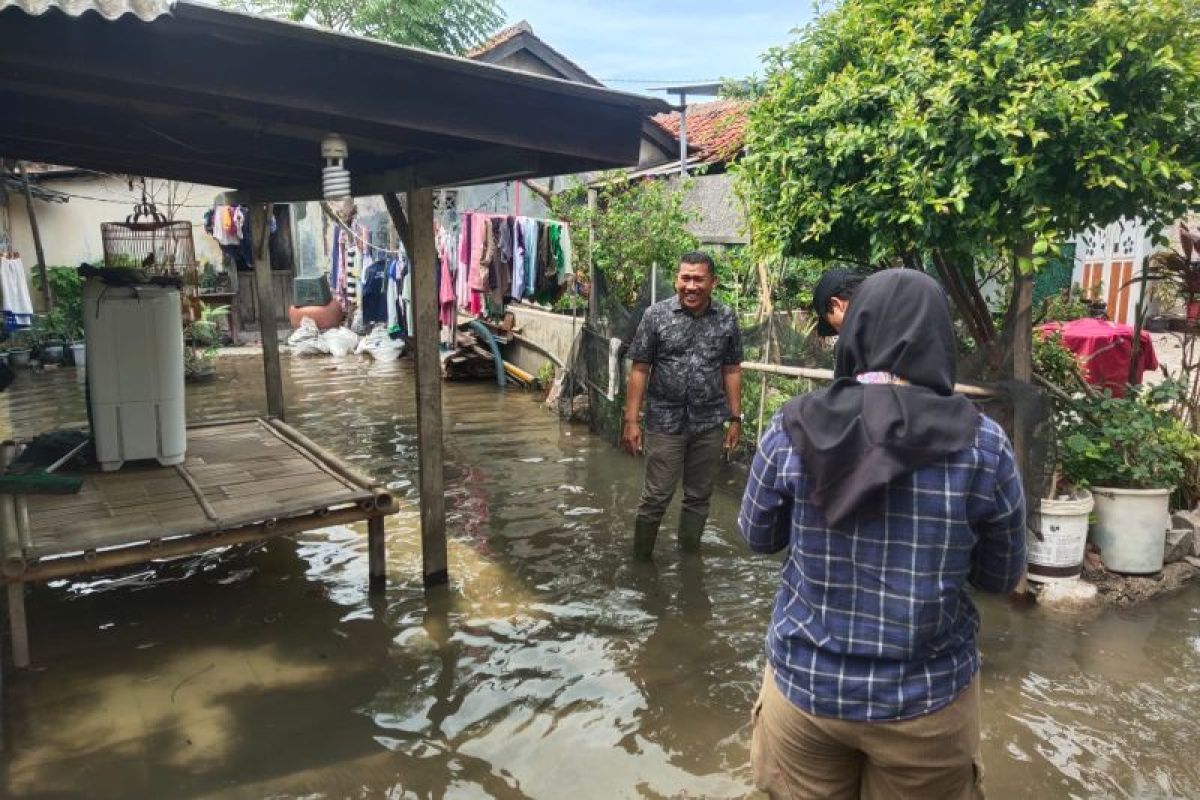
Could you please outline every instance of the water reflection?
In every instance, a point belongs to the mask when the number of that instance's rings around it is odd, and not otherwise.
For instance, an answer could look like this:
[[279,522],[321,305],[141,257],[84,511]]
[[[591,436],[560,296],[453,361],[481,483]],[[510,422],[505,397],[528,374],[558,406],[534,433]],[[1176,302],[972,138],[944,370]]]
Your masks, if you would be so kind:
[[[36,669],[5,686],[5,735],[0,797],[154,798],[428,797],[579,798],[750,796],[748,711],[761,677],[763,637],[778,580],[779,560],[747,554],[733,528],[741,479],[735,470],[722,474],[700,558],[677,553],[669,515],[654,567],[629,562],[629,522],[640,489],[641,463],[544,413],[527,394],[498,392],[490,385],[448,385],[445,396],[451,587],[426,598],[421,588],[411,371],[407,364],[346,360],[290,361],[285,384],[291,419],[304,433],[387,480],[401,499],[401,512],[387,520],[389,587],[384,595],[367,596],[365,533],[361,526],[332,527],[286,540],[33,589],[28,601]],[[1200,706],[1195,677],[1200,671],[1200,590],[1193,589],[1141,610],[1070,619],[984,597],[984,753],[993,797],[1200,797],[1200,747],[1193,733]],[[21,377],[0,399],[0,437],[83,420],[82,392],[72,371]],[[194,420],[260,412],[261,368],[257,359],[223,359],[217,384],[189,388],[188,411]]]

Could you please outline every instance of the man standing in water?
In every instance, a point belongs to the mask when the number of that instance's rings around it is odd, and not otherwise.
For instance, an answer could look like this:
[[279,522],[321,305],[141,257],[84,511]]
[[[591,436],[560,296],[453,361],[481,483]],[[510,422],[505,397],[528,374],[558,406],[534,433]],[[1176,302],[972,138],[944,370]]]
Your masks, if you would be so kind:
[[1010,442],[999,425],[954,391],[956,350],[948,303],[937,281],[917,271],[896,269],[870,276],[857,291],[840,333],[832,386],[789,401],[764,435],[754,459],[739,518],[740,531],[753,550],[765,553],[788,551],[766,639],[767,665],[760,697],[754,707],[751,758],[756,784],[775,798],[937,798],[959,800],[981,797],[979,655],[976,640],[980,619],[966,587],[1003,594],[1014,589],[1025,567],[1025,501]]
[[[635,521],[634,555],[642,559],[650,559],[662,518],[682,476],[684,494],[679,525],[679,547],[691,551],[698,550],[709,508],[709,502],[723,450],[734,450],[741,434],[741,340],[735,312],[712,301],[716,281],[714,261],[702,251],[683,254],[676,278],[677,295],[646,309],[627,355],[634,363],[628,382],[622,443],[631,454],[646,453],[644,485]],[[639,419],[643,398],[647,399],[643,434]]]

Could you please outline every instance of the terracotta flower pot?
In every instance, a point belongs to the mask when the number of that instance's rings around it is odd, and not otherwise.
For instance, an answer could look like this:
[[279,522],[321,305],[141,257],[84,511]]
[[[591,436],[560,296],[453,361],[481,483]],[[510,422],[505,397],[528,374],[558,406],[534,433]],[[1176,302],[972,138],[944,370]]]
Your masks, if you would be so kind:
[[303,318],[307,317],[312,319],[321,331],[339,327],[344,317],[344,312],[335,300],[324,306],[290,306],[288,312],[289,320],[293,329],[299,328]]

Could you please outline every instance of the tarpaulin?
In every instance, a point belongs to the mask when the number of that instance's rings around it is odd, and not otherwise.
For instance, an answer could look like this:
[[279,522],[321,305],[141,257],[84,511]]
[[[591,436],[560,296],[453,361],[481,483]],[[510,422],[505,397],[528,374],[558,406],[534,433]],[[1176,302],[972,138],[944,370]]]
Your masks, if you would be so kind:
[[[1084,376],[1089,383],[1112,390],[1114,396],[1122,396],[1124,387],[1129,378],[1129,370],[1132,354],[1133,328],[1128,325],[1089,318],[1064,323],[1054,322],[1039,326],[1038,331],[1045,333],[1060,332],[1065,346],[1080,358]],[[1157,369],[1159,365],[1149,333],[1143,330],[1141,334],[1140,369],[1136,372],[1134,383],[1140,383],[1144,372]]]

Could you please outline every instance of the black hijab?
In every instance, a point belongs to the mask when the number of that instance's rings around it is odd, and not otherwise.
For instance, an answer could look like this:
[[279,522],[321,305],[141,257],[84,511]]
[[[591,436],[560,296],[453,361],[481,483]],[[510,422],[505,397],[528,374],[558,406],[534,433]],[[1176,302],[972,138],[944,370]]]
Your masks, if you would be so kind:
[[[810,500],[823,509],[828,522],[834,525],[858,513],[877,513],[882,496],[881,489],[892,481],[972,444],[981,416],[970,400],[953,392],[956,376],[955,339],[947,300],[940,286],[929,276],[911,269],[890,269],[865,279],[851,302],[836,349],[835,380],[831,387],[792,399],[783,409],[783,426],[800,455],[813,486]],[[911,384],[860,384],[855,377],[868,372],[886,372]]]

